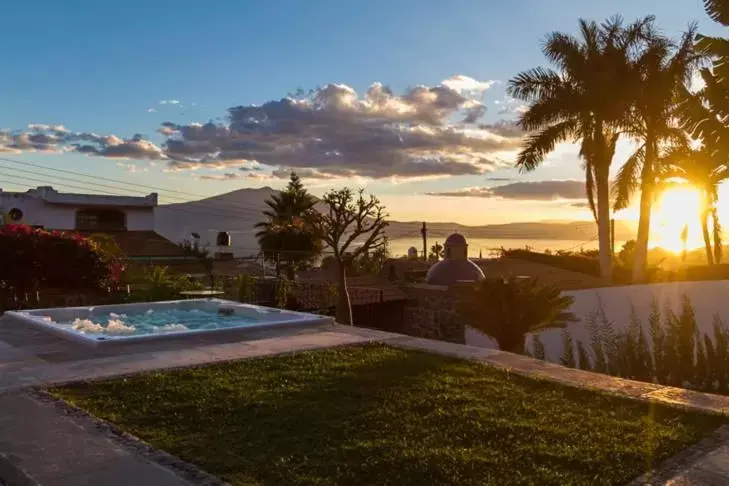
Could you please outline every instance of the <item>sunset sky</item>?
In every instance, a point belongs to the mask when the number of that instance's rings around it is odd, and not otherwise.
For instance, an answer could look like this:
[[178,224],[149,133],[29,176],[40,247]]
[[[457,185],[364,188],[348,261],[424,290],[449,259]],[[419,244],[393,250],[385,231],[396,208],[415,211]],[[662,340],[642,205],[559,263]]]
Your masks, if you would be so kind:
[[[282,186],[289,171],[296,168],[316,195],[341,185],[362,186],[381,197],[395,220],[455,221],[467,224],[590,218],[584,206],[582,175],[575,145],[560,146],[543,167],[530,174],[518,174],[512,167],[521,134],[511,125],[522,105],[505,96],[505,82],[519,71],[545,64],[539,43],[550,30],[574,31],[579,17],[600,20],[619,12],[628,20],[653,13],[666,33],[675,37],[694,19],[703,33],[718,34],[722,31],[705,16],[699,0],[536,1],[432,0],[362,1],[115,2],[41,1],[4,4],[0,42],[5,46],[0,83],[0,157],[121,181],[104,183],[125,194],[152,192],[130,184],[158,187],[164,203],[248,187]],[[68,181],[45,169],[0,160],[0,188],[11,191],[49,184],[72,193],[99,190],[92,179],[66,174]],[[309,93],[310,102],[286,100],[298,90]],[[619,146],[617,162],[624,160],[632,147],[627,141]]]

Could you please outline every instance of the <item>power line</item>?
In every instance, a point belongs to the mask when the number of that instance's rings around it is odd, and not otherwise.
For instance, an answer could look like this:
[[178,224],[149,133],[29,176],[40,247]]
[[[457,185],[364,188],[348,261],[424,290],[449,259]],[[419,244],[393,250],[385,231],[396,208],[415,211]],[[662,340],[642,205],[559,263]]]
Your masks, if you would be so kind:
[[[161,194],[166,192],[179,194],[202,199],[206,199],[210,197],[203,195],[160,187],[136,183],[95,175],[90,175],[65,169],[60,169],[33,163],[21,161],[4,157],[0,157],[0,161],[61,173],[92,179],[96,186],[98,180],[102,180],[126,186],[138,187],[156,191]],[[174,201],[192,204],[212,204],[212,201],[192,201],[180,196],[162,196]],[[260,208],[253,205],[236,202],[226,203],[230,206],[238,206],[247,210],[253,210],[260,212]],[[117,188],[117,186],[112,186],[101,184],[103,186]],[[132,189],[123,188],[121,190],[132,191]],[[13,169],[17,171],[23,169]]]
[[[51,181],[45,179],[41,179],[15,174],[9,174],[0,172],[0,176],[2,176],[11,183],[22,185],[23,183],[12,179],[21,179],[35,183],[48,184],[54,184],[59,187],[64,188],[68,188],[85,191],[93,191],[104,195],[119,196],[118,192],[112,192],[101,190],[95,187],[82,186],[77,184],[70,184],[65,182]],[[241,214],[228,213],[226,214],[213,211],[208,211],[203,208],[189,207],[175,207],[168,210],[199,215],[212,216],[223,218],[241,220]],[[261,211],[256,211],[255,214],[260,215]],[[90,184],[82,181],[81,184]],[[0,166],[0,169],[7,169],[4,167]],[[255,211],[249,209],[248,211]]]

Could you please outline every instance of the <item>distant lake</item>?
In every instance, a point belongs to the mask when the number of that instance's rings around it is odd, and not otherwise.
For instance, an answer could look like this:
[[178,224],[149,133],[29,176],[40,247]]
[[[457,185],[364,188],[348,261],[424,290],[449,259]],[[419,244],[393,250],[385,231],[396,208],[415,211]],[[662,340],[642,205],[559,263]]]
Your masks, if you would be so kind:
[[[554,250],[568,250],[577,251],[581,248],[585,250],[593,250],[598,248],[598,241],[587,242],[580,240],[561,240],[539,239],[535,240],[523,239],[468,238],[469,256],[476,259],[481,251],[484,258],[491,256],[495,250],[502,247],[508,249],[522,249],[528,247],[534,251]],[[418,254],[422,255],[422,239],[412,238],[390,239],[389,244],[390,252],[394,257],[406,255],[409,248],[414,247],[418,249]],[[437,242],[443,244],[445,238],[428,238],[428,252],[430,247]],[[624,242],[616,242],[616,250],[620,249]]]

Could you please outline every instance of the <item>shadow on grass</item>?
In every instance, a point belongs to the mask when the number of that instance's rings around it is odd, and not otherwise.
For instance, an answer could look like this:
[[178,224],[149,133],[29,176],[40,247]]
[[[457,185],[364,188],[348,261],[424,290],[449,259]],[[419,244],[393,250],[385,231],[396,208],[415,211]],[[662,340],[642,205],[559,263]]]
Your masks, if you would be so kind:
[[507,373],[456,359],[372,345],[318,351],[175,372],[149,374],[127,379],[55,390],[57,394],[139,436],[156,447],[166,450],[236,484],[349,484],[613,484],[637,476],[658,459],[675,452],[717,426],[720,420],[647,405],[511,376]]

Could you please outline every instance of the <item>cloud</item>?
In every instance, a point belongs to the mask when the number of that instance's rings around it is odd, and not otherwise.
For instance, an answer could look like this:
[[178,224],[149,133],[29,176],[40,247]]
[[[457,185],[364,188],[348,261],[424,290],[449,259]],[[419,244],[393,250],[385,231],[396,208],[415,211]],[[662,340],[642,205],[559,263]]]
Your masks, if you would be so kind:
[[487,177],[486,179],[487,181],[502,182],[508,182],[514,179],[507,177]]
[[154,108],[150,108],[146,111],[149,113],[154,113],[158,111]]
[[6,132],[0,132],[0,152],[26,151],[63,152],[72,151],[85,154],[116,158],[145,159],[154,160],[167,158],[161,148],[138,134],[128,139],[123,139],[113,135],[100,135],[90,132],[73,132],[60,125],[31,124],[26,131]]
[[548,181],[520,182],[491,187],[476,187],[446,192],[430,193],[427,195],[439,196],[456,197],[498,198],[502,199],[544,201],[566,199],[582,199],[586,198],[584,181],[571,180],[546,180]]
[[569,204],[570,207],[584,209],[589,209],[590,207],[588,202],[574,202]]
[[148,168],[146,167],[139,167],[138,165],[131,163],[127,163],[119,162],[115,165],[122,168],[126,171],[131,173],[144,172],[148,172]]
[[522,134],[514,130],[506,131],[500,126],[494,126],[495,130],[475,125],[485,109],[479,101],[463,93],[462,89],[483,87],[466,80],[452,78],[448,84],[460,83],[459,90],[447,86],[445,82],[434,87],[416,86],[398,96],[381,83],[375,83],[361,97],[350,86],[330,84],[296,98],[287,98],[258,105],[235,106],[229,109],[229,122],[179,125],[172,122],[165,122],[158,131],[168,138],[165,147],[170,164],[185,168],[196,162],[204,165],[234,160],[253,160],[274,168],[312,169],[319,175],[338,177],[362,176],[370,178],[440,176],[472,174],[481,174],[507,165],[497,155],[518,149]]
[[459,92],[481,92],[485,91],[494,85],[497,82],[492,80],[486,81],[478,81],[470,77],[462,75],[455,75],[442,82],[442,85]]
[[179,105],[181,102],[179,100],[171,99],[169,100],[160,100],[159,103],[161,105]]
[[[514,125],[506,122],[480,124],[485,108],[479,97],[495,82],[478,80],[462,75],[456,75],[434,86],[417,85],[397,94],[381,83],[374,83],[363,94],[344,84],[329,84],[311,91],[257,105],[252,104],[229,107],[226,122],[188,123],[164,122],[156,131],[164,143],[157,144],[138,135],[128,138],[90,133],[67,132],[61,135],[46,127],[31,131],[53,137],[49,140],[0,142],[0,150],[21,146],[39,150],[45,148],[70,150],[92,155],[167,161],[167,170],[228,169],[259,164],[270,174],[283,173],[293,169],[311,179],[358,178],[411,180],[458,175],[479,175],[513,165],[512,157],[519,148],[524,133]],[[161,100],[160,104],[179,104],[179,100]]]
[[242,174],[229,172],[222,174],[202,175],[198,175],[194,177],[201,180],[227,181],[234,180],[243,177]]
[[498,106],[497,114],[501,115],[517,115],[523,113],[528,109],[527,105],[520,101],[516,99],[509,97],[505,97],[501,100],[497,100],[493,102]]

